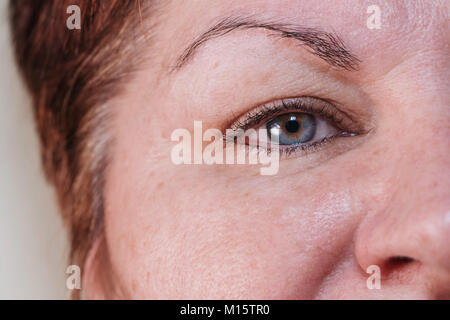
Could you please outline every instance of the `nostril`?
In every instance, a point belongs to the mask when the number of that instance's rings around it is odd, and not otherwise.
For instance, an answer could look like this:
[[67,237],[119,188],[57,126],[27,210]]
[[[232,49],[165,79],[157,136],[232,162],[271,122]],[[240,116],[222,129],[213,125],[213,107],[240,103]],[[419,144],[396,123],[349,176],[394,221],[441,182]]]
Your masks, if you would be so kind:
[[384,266],[384,269],[385,275],[388,274],[391,276],[396,273],[402,270],[407,266],[413,264],[416,260],[412,258],[405,256],[394,256],[389,258],[386,262]]
[[414,259],[406,256],[393,256],[388,259],[388,265],[392,267],[399,267],[403,265],[408,264],[414,261]]
[[386,260],[384,264],[381,268],[381,275],[385,280],[401,282],[407,282],[411,280],[415,273],[416,269],[420,264],[416,264],[417,260],[407,256],[392,256]]

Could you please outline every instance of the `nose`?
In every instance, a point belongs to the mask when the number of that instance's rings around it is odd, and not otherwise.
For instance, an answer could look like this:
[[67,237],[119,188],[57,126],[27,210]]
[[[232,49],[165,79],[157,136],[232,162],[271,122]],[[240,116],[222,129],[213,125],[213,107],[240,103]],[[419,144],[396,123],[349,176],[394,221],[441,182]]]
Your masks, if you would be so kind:
[[423,291],[421,297],[450,299],[450,185],[448,161],[438,163],[434,162],[422,165],[416,161],[410,161],[404,165],[392,172],[386,192],[390,194],[386,199],[385,203],[378,203],[374,211],[366,216],[356,235],[355,244],[355,254],[359,264],[365,272],[369,266],[374,265],[378,266],[381,272],[382,286],[411,286]]
[[358,263],[364,271],[371,265],[379,266],[381,272],[382,288],[406,286],[422,291],[418,296],[431,299],[450,298],[450,213],[448,200],[449,196],[437,190],[443,188],[444,181],[418,186],[424,183],[410,177],[416,182],[402,185],[382,211],[375,214],[364,222],[357,234],[355,246]]
[[[450,299],[450,159],[449,155],[450,131],[447,121],[441,121],[441,125],[419,133],[389,138],[396,146],[385,152],[390,155],[384,160],[382,167],[386,175],[382,189],[383,201],[378,201],[367,214],[357,230],[355,238],[355,256],[361,268],[366,271],[369,266],[376,265],[381,269],[381,288],[409,287],[420,291],[419,297],[434,299]],[[416,123],[405,120],[403,128],[410,129],[408,123]],[[440,108],[448,116],[448,108]]]

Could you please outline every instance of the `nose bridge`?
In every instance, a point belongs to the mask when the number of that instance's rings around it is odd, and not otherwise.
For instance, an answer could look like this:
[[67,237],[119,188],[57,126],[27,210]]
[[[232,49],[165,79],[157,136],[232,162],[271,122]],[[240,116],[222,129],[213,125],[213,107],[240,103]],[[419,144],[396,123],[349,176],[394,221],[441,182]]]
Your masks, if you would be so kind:
[[[391,168],[391,188],[396,192],[402,207],[413,207],[412,210],[419,211],[422,206],[430,208],[431,205],[437,208],[441,205],[448,205],[450,185],[450,92],[448,88],[450,81],[448,76],[443,77],[444,73],[448,75],[448,63],[439,67],[435,65],[436,57],[443,56],[441,49],[432,53],[424,54],[407,61],[399,67],[402,71],[397,74],[397,81],[403,83],[397,92],[388,91],[392,94],[393,104],[385,107],[395,111],[387,111],[381,131],[390,130],[385,139],[392,142],[390,149],[392,157],[387,160]],[[418,63],[423,64],[418,73],[411,65]]]
[[450,196],[450,170],[449,151],[444,142],[436,138],[435,143],[430,143],[410,142],[405,151],[400,156],[399,163],[395,165],[394,173],[391,182],[395,196],[394,204],[398,207],[393,211],[400,212],[406,211],[409,217],[424,212],[428,218],[435,212],[445,211],[450,210],[449,206]]
[[[446,105],[446,100],[442,92],[428,92],[428,94],[421,97],[422,101],[411,101],[407,104],[413,108],[418,104],[430,107],[420,112],[414,112],[410,117],[409,121],[405,121],[405,136],[398,138],[397,144],[400,149],[399,157],[400,163],[397,167],[398,192],[408,205],[410,210],[419,212],[421,211],[428,212],[427,217],[433,213],[449,210],[450,190],[450,105]],[[442,97],[437,99],[433,94]]]

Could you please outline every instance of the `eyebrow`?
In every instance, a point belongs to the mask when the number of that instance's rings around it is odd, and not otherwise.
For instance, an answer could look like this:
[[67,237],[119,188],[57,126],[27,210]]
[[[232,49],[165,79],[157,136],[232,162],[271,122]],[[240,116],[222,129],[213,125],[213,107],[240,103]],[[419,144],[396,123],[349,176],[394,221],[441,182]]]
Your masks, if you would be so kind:
[[299,41],[301,46],[306,46],[309,52],[317,56],[331,65],[335,67],[351,71],[357,71],[361,61],[353,54],[348,49],[338,34],[323,31],[319,29],[315,28],[289,24],[283,24],[268,22],[261,22],[253,19],[234,17],[228,17],[219,22],[195,39],[184,51],[178,58],[173,69],[175,70],[180,69],[189,62],[201,46],[209,40],[223,36],[235,30],[257,29],[260,28],[274,32],[274,34],[286,39],[294,39]]

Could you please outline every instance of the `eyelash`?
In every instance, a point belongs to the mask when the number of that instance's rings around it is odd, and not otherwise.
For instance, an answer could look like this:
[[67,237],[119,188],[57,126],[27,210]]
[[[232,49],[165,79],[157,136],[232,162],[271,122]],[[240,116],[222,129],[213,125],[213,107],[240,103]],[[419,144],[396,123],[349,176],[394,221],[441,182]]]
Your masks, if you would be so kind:
[[[317,151],[337,138],[342,137],[350,137],[359,135],[364,132],[359,125],[349,116],[340,110],[335,104],[319,98],[307,96],[307,97],[288,98],[282,99],[267,103],[255,108],[244,115],[240,117],[231,124],[230,129],[235,130],[246,130],[265,123],[272,118],[294,111],[310,114],[316,116],[321,117],[340,130],[340,132],[334,135],[315,142],[300,144],[289,146],[280,147],[280,153],[287,157],[299,151],[305,154]],[[260,146],[254,146],[248,145],[249,147],[260,148]]]

